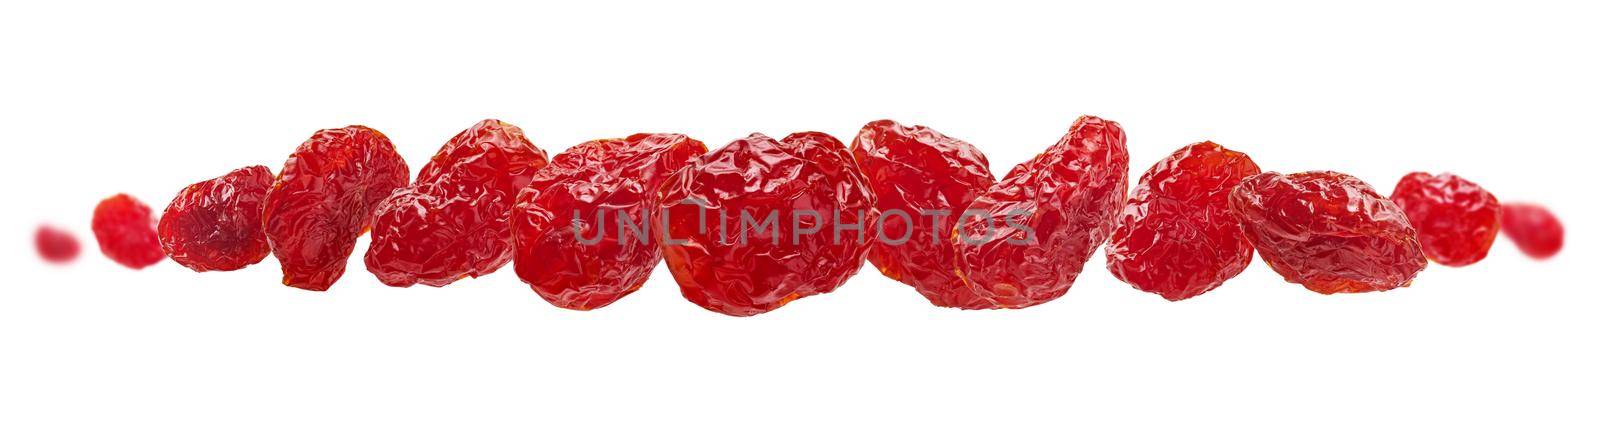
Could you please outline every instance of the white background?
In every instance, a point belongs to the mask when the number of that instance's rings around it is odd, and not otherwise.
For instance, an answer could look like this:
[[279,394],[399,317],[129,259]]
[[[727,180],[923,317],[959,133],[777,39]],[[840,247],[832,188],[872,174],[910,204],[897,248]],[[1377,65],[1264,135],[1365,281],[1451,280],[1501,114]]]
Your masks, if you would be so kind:
[[[771,4],[467,4],[422,8],[394,5],[41,3],[0,7],[0,139],[6,207],[0,239],[0,443],[443,443],[584,442],[809,443],[851,441],[938,443],[1088,442],[1093,443],[1593,443],[1600,441],[1593,190],[1597,86],[1595,11],[1525,3],[1495,7],[1342,2],[1325,6],[974,2],[954,5],[794,1]],[[94,203],[125,191],[161,208],[184,185],[254,163],[278,169],[289,152],[316,129],[364,123],[387,133],[416,170],[447,138],[481,118],[514,122],[551,154],[584,140],[648,131],[684,132],[716,147],[751,132],[827,131],[847,141],[861,124],[880,117],[927,125],[981,147],[998,176],[1055,141],[1080,113],[1119,120],[1129,134],[1134,176],[1182,144],[1209,139],[1248,153],[1268,170],[1335,169],[1358,175],[1386,193],[1409,170],[1452,171],[1479,182],[1505,199],[1551,204],[1569,228],[1568,249],[1551,262],[1528,261],[1507,242],[1470,268],[1429,267],[1411,288],[1380,294],[1321,297],[1284,282],[1260,262],[1219,290],[1179,304],[1135,291],[1108,274],[1098,254],[1065,298],[1027,310],[974,312],[940,309],[868,267],[835,293],[806,298],[770,314],[742,319],[713,314],[684,301],[662,266],[642,291],[588,314],[552,308],[525,287],[510,270],[443,288],[386,289],[356,260],[330,293],[310,293],[280,286],[274,259],[237,273],[195,274],[168,261],[141,272],[120,268],[99,254],[87,226]],[[85,254],[71,267],[47,267],[33,253],[31,233],[41,221],[65,225],[85,242]]]

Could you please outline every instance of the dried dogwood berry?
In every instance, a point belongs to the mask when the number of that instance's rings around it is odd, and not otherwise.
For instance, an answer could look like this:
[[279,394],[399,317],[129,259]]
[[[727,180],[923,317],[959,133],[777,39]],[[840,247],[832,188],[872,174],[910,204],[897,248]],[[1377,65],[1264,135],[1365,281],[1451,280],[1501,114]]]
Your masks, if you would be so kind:
[[703,307],[726,315],[747,316],[768,312],[802,297],[832,291],[860,269],[867,252],[875,221],[874,196],[843,143],[821,132],[794,133],[779,141],[758,133],[703,156],[695,164],[669,179],[663,188],[661,217],[667,226],[657,234],[664,257],[685,298]]
[[567,309],[588,310],[608,305],[640,288],[662,257],[651,233],[656,223],[652,218],[659,207],[659,190],[664,180],[707,151],[703,143],[679,134],[637,134],[627,138],[590,141],[571,148],[557,155],[549,167],[537,174],[519,198],[513,216],[516,245],[515,267],[518,276],[550,304]]
[[1547,259],[1557,254],[1564,245],[1564,227],[1556,216],[1546,208],[1537,204],[1519,203],[1506,203],[1502,210],[1502,228],[1505,234],[1524,253],[1536,259]]
[[1183,300],[1214,289],[1246,268],[1255,254],[1228,205],[1229,192],[1246,178],[1260,173],[1258,166],[1246,155],[1208,141],[1183,147],[1148,170],[1132,193],[1106,248],[1107,266],[1114,276],[1140,290],[1158,294],[1171,301]]
[[1409,174],[1400,180],[1390,197],[1402,209],[1418,234],[1418,239],[1427,258],[1446,266],[1466,266],[1477,262],[1486,257],[1499,231],[1500,219],[1500,205],[1495,196],[1472,182],[1448,173],[1436,176],[1426,173],[1418,172]]
[[866,124],[851,144],[850,150],[877,198],[876,208],[880,213],[878,234],[867,258],[886,276],[912,286],[933,304],[944,307],[970,307],[982,304],[954,270],[956,248],[951,235],[955,219],[981,194],[987,191],[995,181],[984,155],[972,145],[922,126],[904,126],[890,120],[880,120]]
[[282,267],[285,285],[315,291],[326,290],[342,275],[357,240],[368,228],[377,203],[408,183],[409,169],[386,136],[376,130],[361,126],[318,131],[297,148],[280,171],[263,204],[264,229],[273,253]]
[[199,272],[237,270],[261,261],[270,253],[262,221],[262,203],[274,180],[270,170],[262,165],[236,169],[224,176],[193,184],[180,191],[163,212],[158,228],[158,235],[165,253],[179,264]]
[[1063,138],[1036,157],[1014,168],[1007,176],[977,198],[960,217],[954,236],[957,250],[954,266],[974,293],[975,299],[960,307],[972,309],[1021,308],[1047,302],[1066,294],[1089,257],[1107,239],[1126,200],[1128,161],[1124,133],[1117,123],[1092,116],[1079,117]]
[[80,251],[80,246],[75,236],[66,230],[46,225],[41,225],[36,229],[34,241],[36,249],[43,260],[55,264],[64,264],[75,260]]
[[1399,206],[1357,178],[1338,172],[1315,171],[1291,174],[1265,173],[1246,179],[1230,195],[1230,206],[1240,221],[1243,231],[1265,262],[1287,280],[1323,294],[1381,291],[1407,286],[1427,264],[1414,229]]
[[124,266],[135,269],[140,269],[155,264],[165,257],[158,239],[155,227],[156,222],[150,208],[145,204],[126,194],[119,194],[101,201],[95,208],[92,220],[92,229],[101,250],[107,257]]
[[365,257],[366,268],[387,286],[408,287],[417,283],[432,286],[443,286],[464,278],[486,275],[505,265],[512,258],[511,210],[517,194],[547,162],[546,154],[528,140],[521,129],[508,123],[492,119],[479,122],[450,139],[420,171],[416,183],[392,194],[377,205],[372,222],[372,240]]

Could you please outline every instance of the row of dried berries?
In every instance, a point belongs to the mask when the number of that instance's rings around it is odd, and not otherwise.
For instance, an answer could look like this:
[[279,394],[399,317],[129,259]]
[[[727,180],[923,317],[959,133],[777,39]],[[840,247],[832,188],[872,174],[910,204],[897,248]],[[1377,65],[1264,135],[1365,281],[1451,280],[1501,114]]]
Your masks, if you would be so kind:
[[[373,232],[364,263],[387,286],[440,285],[493,272],[510,261],[519,277],[553,305],[581,310],[603,307],[638,289],[663,257],[686,299],[713,311],[741,317],[768,312],[798,298],[833,291],[869,260],[885,275],[912,286],[936,305],[969,309],[1023,308],[1065,295],[1092,253],[1105,243],[1108,269],[1123,282],[1174,301],[1205,293],[1241,272],[1256,253],[1287,280],[1321,293],[1382,291],[1408,285],[1429,261],[1460,267],[1482,260],[1501,231],[1532,257],[1548,258],[1561,248],[1563,229],[1551,213],[1535,204],[1500,204],[1492,194],[1456,175],[1408,174],[1388,198],[1353,176],[1335,172],[1263,173],[1248,156],[1208,141],[1183,147],[1148,170],[1130,193],[1125,135],[1117,122],[1086,116],[1077,120],[1061,140],[997,180],[975,146],[927,128],[884,120],[868,123],[849,146],[822,132],[795,133],[779,141],[757,133],[708,153],[705,144],[679,134],[645,134],[586,142],[548,159],[515,125],[487,119],[453,137],[408,184],[409,168],[383,133],[359,126],[319,131],[299,147],[276,176],[263,166],[248,167],[183,189],[156,222],[149,208],[126,194],[108,198],[95,209],[92,229],[105,255],[137,270],[167,257],[196,271],[238,270],[275,254],[288,286],[326,291],[341,275],[360,235]],[[744,214],[800,213],[786,239],[780,224],[739,228],[737,238],[706,227],[706,209],[737,209]],[[35,242],[47,261],[69,261],[79,249],[69,233],[41,226]],[[620,213],[625,221],[661,221],[631,228],[654,243],[629,242],[623,226],[606,231],[603,211]],[[878,236],[839,237],[841,228]],[[835,234],[802,241],[797,233]]]

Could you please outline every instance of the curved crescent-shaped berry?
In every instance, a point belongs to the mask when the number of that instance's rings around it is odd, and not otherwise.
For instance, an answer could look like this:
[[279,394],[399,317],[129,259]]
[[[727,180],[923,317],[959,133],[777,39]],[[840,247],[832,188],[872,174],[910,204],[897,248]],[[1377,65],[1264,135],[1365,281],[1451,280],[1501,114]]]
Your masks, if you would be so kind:
[[976,199],[963,215],[953,236],[957,244],[956,269],[977,297],[967,308],[980,309],[1029,307],[1056,299],[1067,292],[1091,255],[1108,237],[1125,202],[1128,176],[1128,158],[1124,133],[1118,123],[1092,116],[1079,117],[1063,138],[1036,157],[1014,168],[1007,176]]

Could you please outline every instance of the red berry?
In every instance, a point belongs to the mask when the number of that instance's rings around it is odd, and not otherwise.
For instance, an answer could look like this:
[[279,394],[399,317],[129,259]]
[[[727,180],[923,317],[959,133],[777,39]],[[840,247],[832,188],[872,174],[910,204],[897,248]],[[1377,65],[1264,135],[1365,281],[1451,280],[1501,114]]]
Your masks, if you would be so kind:
[[1123,129],[1115,122],[1085,115],[1073,124],[1066,135],[1040,155],[1016,167],[971,204],[954,232],[957,251],[954,267],[973,291],[975,299],[962,307],[971,309],[1020,308],[1045,303],[1067,293],[1087,260],[1109,235],[1126,200],[1128,160]]
[[193,184],[180,191],[165,210],[158,225],[158,233],[163,249],[174,261],[197,272],[237,270],[259,262],[271,252],[262,224],[262,203],[275,178],[265,166],[253,166],[235,170],[224,176]]
[[155,219],[150,208],[145,204],[126,194],[118,194],[102,201],[96,206],[92,221],[92,229],[101,250],[107,257],[118,263],[130,268],[139,269],[155,264],[165,257],[157,236]]
[[36,248],[41,258],[50,263],[59,264],[64,264],[75,260],[80,251],[80,246],[75,236],[66,230],[46,225],[42,225],[37,228],[34,239]]
[[1564,228],[1558,218],[1550,211],[1541,205],[1525,203],[1506,203],[1502,209],[1502,230],[1525,254],[1537,259],[1546,259],[1554,256],[1562,249],[1564,240]]
[[639,289],[662,258],[652,234],[660,227],[654,217],[660,203],[658,191],[665,180],[707,150],[702,142],[678,134],[637,134],[624,139],[608,139],[585,142],[558,154],[547,168],[537,173],[521,195],[513,214],[516,244],[515,267],[518,276],[545,300],[560,308],[586,310],[604,307]]
[[518,191],[548,162],[545,153],[528,140],[521,129],[508,123],[491,119],[482,121],[456,135],[444,145],[421,171],[415,184],[397,191],[377,205],[373,219],[372,240],[365,257],[366,267],[382,282],[390,286],[407,287],[417,283],[432,286],[443,286],[467,277],[477,277],[494,272],[511,260],[513,250],[510,216]]
[[1475,263],[1486,257],[1499,230],[1501,206],[1495,196],[1472,182],[1448,173],[1436,176],[1418,172],[1405,176],[1397,185],[1390,198],[1403,209],[1409,221],[1416,229],[1424,254],[1430,259],[1442,265],[1459,267]]
[[663,189],[661,216],[668,227],[657,235],[666,262],[686,299],[707,309],[728,315],[747,316],[769,312],[799,298],[833,291],[861,268],[874,231],[874,196],[843,143],[821,132],[794,133],[779,141],[758,133],[734,142],[703,157],[668,180]]
[[1264,261],[1287,280],[1323,294],[1381,291],[1407,286],[1427,264],[1414,229],[1398,205],[1375,191],[1365,182],[1343,173],[1320,171],[1292,174],[1264,173],[1247,179],[1233,190],[1229,204],[1240,221],[1243,231]]
[[880,214],[878,235],[867,258],[886,276],[911,286],[935,305],[945,307],[970,307],[984,305],[953,269],[957,247],[951,236],[955,221],[976,198],[990,188],[995,181],[984,155],[972,145],[922,126],[904,126],[890,120],[880,120],[865,124],[851,145],[851,152],[877,197],[876,208]]
[[274,255],[278,258],[284,274],[283,283],[288,286],[317,291],[326,290],[341,277],[357,240],[369,227],[373,212],[379,202],[409,182],[409,169],[387,137],[376,130],[361,126],[319,131],[298,147],[285,164],[264,201],[263,208],[264,229]]
[[1187,299],[1215,288],[1244,270],[1254,256],[1254,250],[1241,231],[1238,220],[1228,207],[1229,192],[1246,178],[1260,173],[1259,168],[1248,156],[1211,142],[1203,142],[1186,146],[1154,165],[1141,178],[1122,211],[1119,224],[1112,234],[1106,250],[1108,268],[1114,276],[1138,289],[1158,294],[1171,301]]

